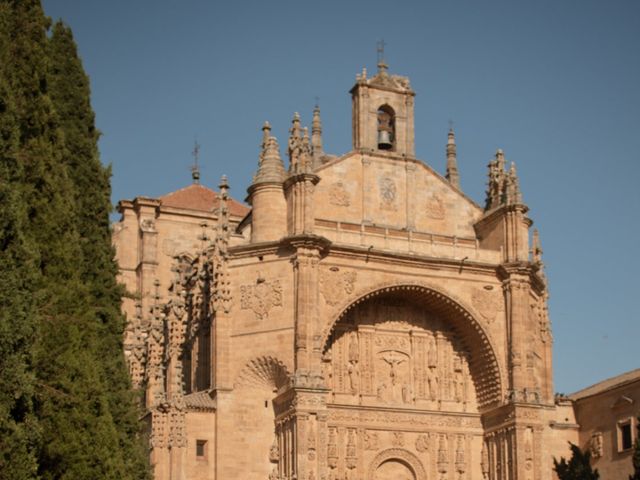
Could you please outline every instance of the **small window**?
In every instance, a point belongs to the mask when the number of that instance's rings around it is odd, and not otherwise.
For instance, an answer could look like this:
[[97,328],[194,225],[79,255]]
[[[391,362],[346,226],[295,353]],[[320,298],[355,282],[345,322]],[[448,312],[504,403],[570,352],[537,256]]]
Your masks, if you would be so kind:
[[206,458],[206,447],[207,441],[205,440],[197,440],[196,443],[196,456],[198,459],[202,459]]
[[631,418],[623,421],[618,422],[618,452],[629,450],[633,447],[633,434]]

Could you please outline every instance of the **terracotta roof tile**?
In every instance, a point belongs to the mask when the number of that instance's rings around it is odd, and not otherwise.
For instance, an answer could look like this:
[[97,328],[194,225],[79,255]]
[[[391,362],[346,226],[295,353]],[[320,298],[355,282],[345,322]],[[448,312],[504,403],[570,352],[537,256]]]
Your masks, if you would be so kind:
[[216,402],[211,397],[210,393],[207,391],[202,391],[200,392],[195,392],[184,396],[184,400],[187,407],[194,410],[216,410]]
[[[207,212],[211,212],[219,207],[219,197],[216,192],[199,184],[194,184],[160,197],[162,206]],[[250,208],[230,197],[228,203],[231,216],[244,217],[248,212]]]

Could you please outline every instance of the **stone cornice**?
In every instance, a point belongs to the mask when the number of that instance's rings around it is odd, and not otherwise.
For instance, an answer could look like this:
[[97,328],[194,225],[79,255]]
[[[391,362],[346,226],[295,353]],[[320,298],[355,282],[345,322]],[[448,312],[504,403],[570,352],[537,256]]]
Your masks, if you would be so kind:
[[301,234],[285,237],[282,241],[283,243],[289,245],[295,249],[303,248],[312,249],[316,249],[323,253],[327,252],[330,248],[332,244],[330,240],[322,236],[311,234]]
[[534,263],[527,261],[518,262],[506,263],[499,266],[497,270],[500,281],[508,281],[515,275],[526,277],[530,284],[537,294],[542,294],[546,289],[546,285],[543,279],[538,274],[539,268]]
[[295,183],[303,181],[310,181],[315,185],[320,181],[320,177],[314,173],[296,173],[298,174],[293,174],[287,178],[284,182],[283,186],[285,190]]
[[333,243],[330,252],[332,257],[341,257],[345,258],[365,260],[365,262],[375,261],[378,263],[389,263],[393,265],[398,265],[414,267],[430,267],[441,270],[460,271],[495,275],[499,265],[481,262],[466,259],[458,259],[435,257],[413,253],[393,252],[367,247]]
[[[507,213],[514,212],[521,212],[523,215],[527,213],[529,209],[527,205],[520,203],[515,204],[503,205],[495,208],[485,213],[482,218],[475,223],[474,226],[477,229],[482,229],[487,225],[497,220],[502,216]],[[525,219],[530,227],[534,223],[528,218]]]

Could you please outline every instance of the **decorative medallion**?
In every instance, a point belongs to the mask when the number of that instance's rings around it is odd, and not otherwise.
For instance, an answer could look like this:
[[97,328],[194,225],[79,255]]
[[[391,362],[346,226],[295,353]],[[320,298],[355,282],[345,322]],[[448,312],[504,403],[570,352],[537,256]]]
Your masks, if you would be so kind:
[[390,209],[395,210],[396,208],[395,201],[396,203],[396,186],[394,180],[388,177],[382,177],[379,182],[379,188],[382,208]]

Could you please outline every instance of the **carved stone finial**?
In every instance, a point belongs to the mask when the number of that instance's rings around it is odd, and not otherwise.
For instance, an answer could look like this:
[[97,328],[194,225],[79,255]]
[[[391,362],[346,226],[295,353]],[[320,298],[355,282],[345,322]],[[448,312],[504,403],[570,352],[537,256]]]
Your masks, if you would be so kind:
[[298,165],[302,149],[302,135],[300,123],[300,116],[296,111],[292,120],[292,125],[289,131],[290,133],[288,144],[288,153],[290,161],[290,166],[289,168],[290,172],[294,172],[298,170]]
[[511,163],[510,169],[506,171],[505,166],[506,162],[504,152],[499,148],[496,153],[495,159],[489,162],[489,177],[485,209],[488,211],[500,206],[507,205],[522,204],[522,196],[519,185],[519,182],[514,162]]
[[450,184],[459,189],[460,187],[459,178],[459,174],[457,166],[457,156],[455,139],[455,135],[452,126],[449,131],[446,149],[446,156],[447,160],[446,167],[446,174],[445,176],[450,183]]
[[270,136],[271,130],[271,126],[269,122],[265,121],[262,128],[263,134],[262,138],[262,142],[261,146],[263,150],[264,149],[266,145],[266,143]]
[[543,251],[540,244],[539,233],[538,229],[534,229],[532,237],[532,244],[531,253],[533,262],[538,263],[542,262],[542,255]]
[[265,182],[283,182],[285,179],[285,171],[283,162],[280,156],[278,143],[276,138],[270,136],[263,142],[263,149],[260,155],[260,162],[258,170],[254,178],[253,185]]
[[515,162],[511,162],[511,166],[507,175],[506,194],[506,200],[507,204],[517,204],[522,203],[522,197],[519,186],[519,182],[515,166]]

